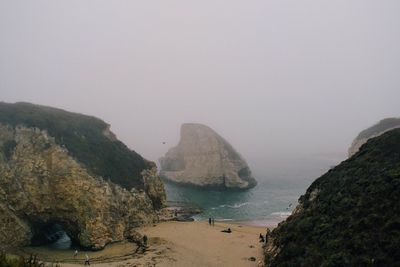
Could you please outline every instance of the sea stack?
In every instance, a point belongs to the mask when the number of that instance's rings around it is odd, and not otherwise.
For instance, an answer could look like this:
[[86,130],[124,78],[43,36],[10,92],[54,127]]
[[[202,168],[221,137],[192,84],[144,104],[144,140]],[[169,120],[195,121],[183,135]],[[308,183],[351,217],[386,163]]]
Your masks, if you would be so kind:
[[364,144],[371,138],[379,136],[388,131],[396,128],[400,128],[400,118],[385,118],[374,125],[366,129],[359,133],[359,135],[355,138],[350,147],[348,151],[348,156],[350,157],[352,156],[359,151],[360,147]]
[[161,169],[160,176],[165,179],[179,184],[196,186],[204,188],[209,188],[221,190],[241,190],[253,187],[257,184],[256,180],[253,178],[250,170],[246,162],[234,148],[223,138],[212,129],[205,125],[193,123],[186,123],[181,126],[181,138],[177,146],[170,149],[163,158],[160,159]]

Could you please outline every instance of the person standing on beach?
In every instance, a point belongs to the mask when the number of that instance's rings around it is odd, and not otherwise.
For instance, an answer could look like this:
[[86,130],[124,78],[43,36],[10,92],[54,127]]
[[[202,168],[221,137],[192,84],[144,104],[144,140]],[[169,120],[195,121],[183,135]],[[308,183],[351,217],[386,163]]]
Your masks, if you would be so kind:
[[215,219],[213,218],[212,218],[212,225],[213,227],[215,223]]
[[211,227],[211,225],[212,220],[210,216],[209,218],[209,224]]
[[264,243],[264,237],[260,232],[259,238],[260,242]]
[[90,265],[90,259],[88,255],[86,253],[85,257],[85,261],[84,265]]
[[265,238],[265,243],[269,242],[268,241],[268,237],[270,233],[269,227],[268,229],[267,227]]
[[74,255],[74,259],[76,259],[78,254],[78,250],[75,250]]

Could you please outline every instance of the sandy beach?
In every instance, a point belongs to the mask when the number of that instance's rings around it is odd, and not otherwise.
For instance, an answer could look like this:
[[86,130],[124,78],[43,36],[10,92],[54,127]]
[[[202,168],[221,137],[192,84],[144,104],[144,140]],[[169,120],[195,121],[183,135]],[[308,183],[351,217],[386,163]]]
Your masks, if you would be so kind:
[[[261,245],[258,241],[258,235],[265,232],[265,228],[238,224],[215,223],[215,226],[209,226],[207,222],[195,222],[189,223],[169,222],[152,227],[144,228],[141,232],[151,237],[158,237],[164,240],[168,243],[170,250],[167,258],[156,265],[159,266],[227,266],[257,266],[257,262],[262,260],[262,256]],[[221,232],[221,230],[229,228],[233,229],[231,234]],[[253,262],[248,260],[251,257],[255,257],[257,261]]]
[[[257,226],[252,226],[241,224],[215,222],[215,226],[211,226],[205,221],[198,222],[166,222],[142,228],[138,231],[148,236],[148,249],[143,253],[134,253],[137,247],[131,243],[118,243],[107,246],[104,250],[96,252],[87,252],[92,260],[91,265],[100,266],[113,266],[117,267],[128,266],[158,266],[162,267],[173,266],[177,267],[198,266],[207,266],[211,267],[230,266],[247,267],[262,266],[261,262],[263,258],[261,244],[258,239],[260,233],[265,233],[266,228]],[[30,248],[25,252],[34,252],[40,256],[59,260],[62,267],[75,267],[79,265],[83,265],[86,252],[80,252],[77,258],[73,259],[73,250],[61,251],[52,251],[41,248]],[[229,227],[233,233],[224,233],[220,231]],[[255,258],[255,261],[250,261],[251,256]]]

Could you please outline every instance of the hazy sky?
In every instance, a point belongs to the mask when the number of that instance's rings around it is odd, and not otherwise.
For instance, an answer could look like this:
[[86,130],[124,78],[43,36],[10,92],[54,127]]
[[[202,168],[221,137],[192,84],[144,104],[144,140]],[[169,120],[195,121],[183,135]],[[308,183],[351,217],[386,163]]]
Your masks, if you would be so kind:
[[112,125],[112,130],[130,147],[151,160],[157,160],[171,146],[178,142],[180,124],[186,122],[199,122],[209,125],[223,136],[254,166],[275,157],[322,153],[345,153],[352,140],[358,132],[385,117],[400,115],[400,1],[369,0],[259,1],[212,0],[190,1],[163,0],[155,1],[102,1],[98,0],[32,1],[0,0],[0,100],[7,102],[24,101],[53,106],[100,117]]

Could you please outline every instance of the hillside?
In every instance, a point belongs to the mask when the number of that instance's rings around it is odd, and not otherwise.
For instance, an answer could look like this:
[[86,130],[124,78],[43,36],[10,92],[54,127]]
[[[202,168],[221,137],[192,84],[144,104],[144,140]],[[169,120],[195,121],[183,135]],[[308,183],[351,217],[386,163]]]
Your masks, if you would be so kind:
[[357,154],[345,161],[316,180],[299,200],[299,204],[292,215],[272,232],[266,247],[266,266],[400,266],[400,146],[400,129],[395,129],[368,141]]
[[379,133],[396,127],[400,127],[400,118],[385,118],[380,121],[374,125],[366,129],[359,133],[359,134],[356,139],[366,138],[370,137]]
[[64,231],[74,243],[88,249],[98,250],[110,243],[125,240],[137,240],[136,228],[141,225],[157,222],[159,218],[159,210],[164,207],[166,200],[164,188],[154,165],[129,149],[110,132],[107,124],[96,118],[46,107],[23,103],[11,104],[0,103],[0,250],[7,250],[28,245],[39,245],[53,242],[60,231]]
[[400,118],[387,118],[380,121],[374,125],[360,132],[356,138],[353,141],[348,151],[348,153],[349,157],[350,157],[356,153],[364,143],[365,143],[371,138],[376,137],[382,134],[387,131],[400,127]]
[[[0,103],[0,123],[13,126],[21,125],[38,128],[42,130],[46,130],[50,136],[54,137],[57,144],[66,148],[72,156],[85,165],[88,171],[93,174],[107,179],[128,189],[133,187],[143,189],[143,180],[140,173],[145,169],[155,167],[154,163],[147,161],[137,153],[131,150],[116,138],[109,130],[109,125],[97,118],[76,113],[68,112],[60,109],[26,103],[17,103],[13,104],[5,103]],[[13,146],[9,142],[6,146]]]

